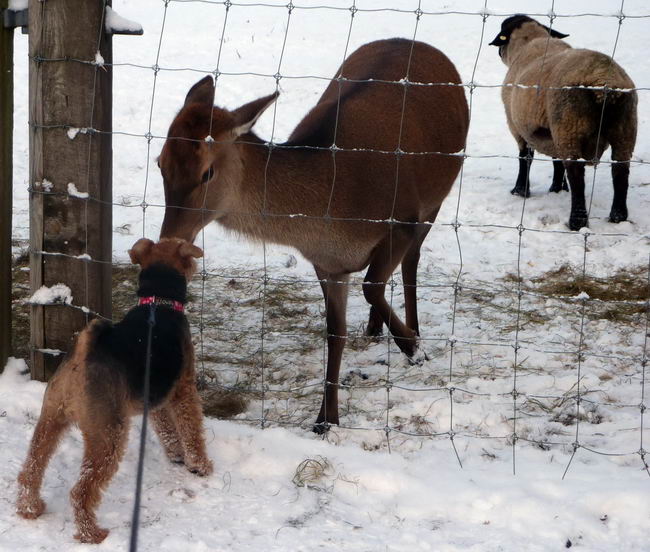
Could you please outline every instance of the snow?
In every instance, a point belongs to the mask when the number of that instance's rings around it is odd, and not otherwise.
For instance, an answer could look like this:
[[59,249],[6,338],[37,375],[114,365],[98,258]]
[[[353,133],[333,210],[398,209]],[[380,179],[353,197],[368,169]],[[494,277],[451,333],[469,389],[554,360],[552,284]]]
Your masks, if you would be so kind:
[[53,187],[53,183],[47,179],[43,179],[40,183],[36,182],[36,186],[40,186],[45,192],[49,192],[51,191]]
[[70,127],[67,131],[67,135],[70,140],[74,140],[75,139],[77,135],[82,129],[81,129],[74,127]]
[[94,63],[99,67],[103,67],[105,62],[103,57],[98,50],[95,55]]
[[[481,551],[522,549],[533,551],[560,550],[568,539],[583,546],[583,550],[641,550],[646,542],[650,505],[647,499],[647,474],[610,464],[601,466],[601,478],[596,486],[587,465],[562,482],[563,465],[537,450],[521,450],[523,470],[514,478],[507,464],[462,453],[464,469],[460,470],[450,446],[440,447],[426,440],[416,457],[366,451],[355,445],[330,442],[282,428],[262,430],[246,425],[207,419],[208,452],[218,470],[214,476],[203,480],[168,462],[159,444],[151,436],[147,442],[140,550],[250,550],[412,550]],[[10,551],[19,541],[23,549],[58,550],[72,548],[72,519],[67,496],[76,476],[83,446],[77,430],[65,437],[45,479],[46,514],[38,521],[24,521],[8,513],[0,518],[0,549]],[[5,497],[13,496],[13,479],[27,450],[27,440],[37,417],[45,384],[29,381],[23,360],[11,359],[0,378],[1,430],[5,468],[0,476],[0,489]],[[138,421],[131,430],[129,449],[104,497],[98,517],[112,532],[98,550],[120,550],[127,543],[137,456]],[[297,469],[306,461],[327,465],[325,471],[314,470],[306,484]]]
[[123,17],[109,6],[106,6],[105,19],[105,28],[107,33],[116,33],[122,31],[127,31],[131,33],[142,33],[143,31],[141,24]]
[[80,199],[85,199],[89,197],[89,194],[86,192],[81,192],[77,189],[75,184],[71,182],[69,182],[67,188],[68,194],[73,197],[82,198]]
[[27,9],[28,7],[29,0],[9,0],[8,5],[8,9],[14,11],[18,11]]
[[70,288],[64,284],[58,283],[50,287],[42,286],[30,297],[29,302],[35,304],[46,305],[60,303],[71,304],[73,299]]
[[[599,303],[587,293],[567,292],[565,299],[518,292],[504,277],[519,274],[526,291],[541,276],[566,264],[599,279],[648,265],[650,253],[650,133],[650,58],[646,57],[648,18],[624,18],[615,55],[639,88],[639,128],[628,198],[630,221],[615,225],[606,221],[613,196],[608,164],[587,169],[587,197],[591,204],[590,228],[580,233],[568,232],[569,194],[547,194],[552,172],[551,160],[537,155],[531,170],[532,196],[525,201],[508,193],[517,173],[516,146],[507,129],[499,91],[506,69],[489,43],[506,13],[548,13],[553,2],[488,0],[483,28],[484,0],[466,0],[459,9],[447,1],[422,1],[423,14],[415,36],[440,48],[455,62],[465,83],[473,82],[472,117],[463,176],[446,201],[423,247],[419,273],[420,323],[427,360],[409,366],[386,340],[345,350],[342,364],[341,424],[323,440],[308,431],[317,411],[323,374],[323,309],[319,286],[308,263],[291,248],[254,244],[210,225],[196,241],[207,253],[200,266],[207,274],[204,306],[200,274],[194,279],[188,313],[200,359],[197,369],[216,373],[222,385],[260,390],[260,328],[265,318],[265,396],[255,392],[246,412],[233,421],[205,420],[210,453],[216,474],[203,480],[168,462],[154,436],[148,436],[140,549],[203,551],[313,550],[558,551],[568,542],[584,551],[645,550],[650,522],[649,479],[637,452],[650,436],[646,419],[640,430],[647,342],[645,326],[589,316]],[[283,75],[276,113],[269,109],[254,126],[263,141],[283,141],[315,102],[343,59],[350,21],[349,0],[301,1],[298,6],[337,5],[340,10],[294,8],[289,21],[285,0],[267,0],[276,7],[239,2],[229,7],[220,59],[217,54],[226,11],[222,3],[176,2],[165,2],[114,0],[114,8],[148,25],[143,37],[114,37],[114,166],[113,255],[116,262],[128,262],[127,251],[140,236],[158,237],[164,209],[162,181],[156,163],[169,125],[192,84],[218,69],[216,104],[232,109],[275,90],[277,72]],[[0,379],[0,491],[0,550],[122,550],[128,540],[140,420],[136,418],[125,458],[104,496],[98,519],[112,531],[105,543],[96,547],[74,546],[69,494],[79,470],[82,442],[76,430],[64,439],[44,478],[45,516],[26,522],[12,514],[15,481],[38,416],[45,385],[29,380],[22,360],[11,360]],[[15,34],[14,238],[28,238],[27,37]],[[416,0],[357,0],[348,53],[371,39],[414,35]],[[570,34],[570,44],[612,53],[619,26],[618,17],[583,16],[555,18],[553,28]],[[259,297],[287,282],[309,299],[283,318],[267,303],[263,318]],[[612,14],[612,2],[605,0],[554,0],[555,14]],[[361,273],[352,280],[348,319],[349,334],[356,336],[365,323],[368,309],[360,289]],[[299,488],[294,481],[299,465],[310,459],[326,466],[321,477]],[[650,15],[646,0],[627,0],[623,9],[628,16]],[[391,298],[401,314],[404,296],[398,284]],[[516,332],[518,299],[526,316]],[[575,401],[580,346],[580,405]],[[571,461],[577,428],[580,445]],[[389,361],[392,387],[385,385]]]

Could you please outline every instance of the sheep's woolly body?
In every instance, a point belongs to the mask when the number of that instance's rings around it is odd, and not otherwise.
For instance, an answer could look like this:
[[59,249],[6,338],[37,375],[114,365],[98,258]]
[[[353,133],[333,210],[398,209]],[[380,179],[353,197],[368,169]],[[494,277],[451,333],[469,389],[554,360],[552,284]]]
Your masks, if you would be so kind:
[[[527,88],[506,85],[502,90],[502,96],[510,129],[521,150],[527,144],[535,150],[553,157],[592,160],[600,157],[608,145],[612,143],[612,159],[626,161],[631,158],[636,138],[636,92],[603,91],[569,87],[602,87],[626,89],[634,88],[634,83],[622,68],[608,56],[591,50],[573,48],[562,40],[550,36],[544,27],[533,21],[524,24],[513,32],[503,55],[504,61],[509,67],[504,84],[531,86]],[[604,99],[606,107],[622,116],[608,117],[606,111],[600,137],[598,138]]]

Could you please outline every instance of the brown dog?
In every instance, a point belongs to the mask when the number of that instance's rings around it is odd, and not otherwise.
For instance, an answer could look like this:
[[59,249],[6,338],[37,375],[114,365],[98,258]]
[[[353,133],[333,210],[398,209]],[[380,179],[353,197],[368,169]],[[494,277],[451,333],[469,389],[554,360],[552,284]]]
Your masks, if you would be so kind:
[[170,460],[184,464],[192,472],[203,476],[212,473],[212,464],[206,454],[202,425],[202,409],[195,383],[194,354],[188,322],[182,311],[186,298],[187,282],[197,269],[195,259],[204,255],[201,249],[181,239],[162,239],[158,244],[144,238],[137,241],[129,252],[132,262],[141,266],[138,294],[140,302],[116,325],[94,319],[79,335],[73,348],[50,381],[46,390],[40,418],[34,432],[27,458],[18,479],[17,511],[23,518],[32,519],[41,515],[46,507],[39,494],[44,471],[65,429],[73,422],[83,431],[84,453],[79,479],[70,493],[78,532],[74,537],[84,543],[98,543],[104,540],[109,531],[97,525],[95,512],[103,490],[117,470],[127,442],[130,417],[142,412],[145,366],[151,304],[155,304],[155,323],[152,334],[149,398],[153,425]]

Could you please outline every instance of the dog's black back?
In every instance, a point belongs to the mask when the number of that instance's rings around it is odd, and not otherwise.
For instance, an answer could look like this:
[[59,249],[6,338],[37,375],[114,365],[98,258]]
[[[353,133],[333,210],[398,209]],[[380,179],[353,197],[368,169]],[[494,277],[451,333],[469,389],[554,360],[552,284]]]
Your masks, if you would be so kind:
[[[139,305],[130,310],[121,322],[114,325],[108,323],[97,326],[96,342],[87,355],[88,369],[96,373],[87,379],[90,385],[98,389],[88,389],[93,397],[104,395],[106,384],[119,374],[124,377],[132,399],[140,400],[144,399],[144,384],[149,326],[150,305]],[[178,379],[186,360],[184,356],[191,340],[188,323],[184,314],[167,306],[155,305],[155,323],[152,334],[149,402],[153,407],[164,400]],[[139,297],[155,296],[185,303],[187,286],[184,275],[163,264],[153,264],[140,273]]]

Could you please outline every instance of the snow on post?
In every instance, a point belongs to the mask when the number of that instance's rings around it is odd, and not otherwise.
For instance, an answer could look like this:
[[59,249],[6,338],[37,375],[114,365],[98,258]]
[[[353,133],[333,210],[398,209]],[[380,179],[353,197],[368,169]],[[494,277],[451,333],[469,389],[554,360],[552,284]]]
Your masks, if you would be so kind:
[[50,287],[42,286],[29,298],[28,303],[32,304],[45,305],[64,304],[71,305],[73,298],[70,288],[64,284],[58,283]]
[[107,5],[105,15],[105,29],[108,34],[122,34],[143,35],[143,29],[140,23],[128,19],[121,16],[109,6]]

